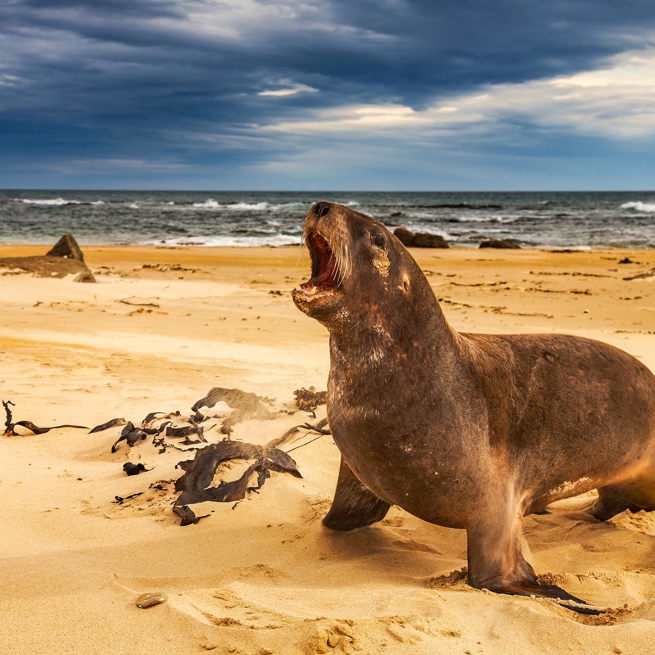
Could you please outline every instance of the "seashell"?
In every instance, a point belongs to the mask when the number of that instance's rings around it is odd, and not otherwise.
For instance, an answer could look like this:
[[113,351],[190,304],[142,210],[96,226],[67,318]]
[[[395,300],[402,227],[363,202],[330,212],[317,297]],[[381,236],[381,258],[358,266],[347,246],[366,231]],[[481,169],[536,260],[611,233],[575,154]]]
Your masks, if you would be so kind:
[[167,598],[166,594],[162,592],[149,592],[140,595],[136,600],[136,606],[140,608],[144,609],[166,602]]

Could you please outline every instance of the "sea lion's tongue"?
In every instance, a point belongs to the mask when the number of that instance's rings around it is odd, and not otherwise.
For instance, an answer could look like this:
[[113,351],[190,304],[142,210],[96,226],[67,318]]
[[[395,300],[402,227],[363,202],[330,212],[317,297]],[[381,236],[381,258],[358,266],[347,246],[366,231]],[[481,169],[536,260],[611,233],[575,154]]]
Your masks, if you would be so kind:
[[338,285],[340,275],[336,259],[327,241],[319,233],[314,233],[308,239],[309,246],[312,254],[312,278],[308,281],[300,286],[307,295],[313,295],[318,291],[325,291]]

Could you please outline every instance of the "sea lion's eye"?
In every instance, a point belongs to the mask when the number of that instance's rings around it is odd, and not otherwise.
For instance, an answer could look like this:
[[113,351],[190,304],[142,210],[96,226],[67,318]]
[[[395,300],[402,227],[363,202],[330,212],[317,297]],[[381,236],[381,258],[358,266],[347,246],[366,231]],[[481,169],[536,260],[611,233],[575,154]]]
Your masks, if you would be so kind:
[[383,235],[379,233],[377,233],[372,236],[372,242],[375,246],[379,247],[383,247],[385,243],[385,239]]

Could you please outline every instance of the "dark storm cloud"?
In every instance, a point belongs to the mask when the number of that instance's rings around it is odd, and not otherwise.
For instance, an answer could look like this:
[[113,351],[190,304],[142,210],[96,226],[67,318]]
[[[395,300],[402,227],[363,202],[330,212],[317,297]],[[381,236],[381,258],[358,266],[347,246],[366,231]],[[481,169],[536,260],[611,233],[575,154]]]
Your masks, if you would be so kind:
[[[149,89],[159,84],[166,99],[192,91],[209,98],[215,93],[254,92],[268,79],[290,77],[330,93],[342,84],[348,95],[396,98],[411,105],[447,91],[460,90],[479,83],[523,80],[581,69],[614,52],[621,51],[636,36],[655,25],[655,4],[650,0],[638,2],[593,1],[541,2],[506,0],[497,2],[363,1],[322,0],[316,3],[270,2],[247,6],[243,17],[222,3],[169,1],[51,2],[33,0],[11,3],[0,10],[0,19],[6,42],[3,49],[28,80],[43,75],[44,66],[54,77],[49,86],[55,87],[69,75],[96,76],[128,91],[138,91],[138,83]],[[186,22],[186,17],[200,11],[209,12],[219,24],[233,25],[238,34],[231,38]],[[286,8],[288,15],[270,12],[273,7]],[[38,52],[44,41],[48,46],[45,53]]]
[[[80,156],[90,150],[107,157],[147,152],[158,157],[174,148],[179,156],[188,157],[193,147],[244,156],[252,126],[301,117],[307,110],[347,104],[398,103],[418,109],[447,94],[467,92],[482,84],[523,81],[590,68],[605,57],[645,42],[655,28],[655,4],[652,0],[632,1],[472,1],[384,0],[351,2],[344,0],[214,2],[207,0],[106,0],[100,3],[79,1],[11,0],[0,5],[0,135],[37,144],[41,135],[43,152],[52,158],[69,150]],[[286,96],[269,94],[286,88],[297,91]],[[203,135],[214,135],[215,141],[203,140]]]

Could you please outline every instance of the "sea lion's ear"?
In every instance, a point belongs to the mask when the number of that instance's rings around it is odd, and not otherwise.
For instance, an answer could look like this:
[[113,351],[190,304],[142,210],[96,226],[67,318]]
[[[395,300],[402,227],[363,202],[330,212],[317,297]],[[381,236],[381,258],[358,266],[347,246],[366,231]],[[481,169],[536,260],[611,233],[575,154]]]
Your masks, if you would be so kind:
[[409,293],[411,288],[410,279],[409,277],[405,272],[402,277],[402,282],[400,288],[405,294]]

